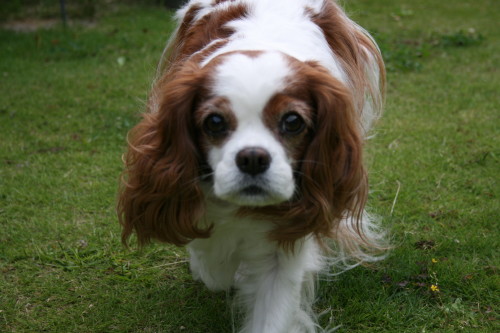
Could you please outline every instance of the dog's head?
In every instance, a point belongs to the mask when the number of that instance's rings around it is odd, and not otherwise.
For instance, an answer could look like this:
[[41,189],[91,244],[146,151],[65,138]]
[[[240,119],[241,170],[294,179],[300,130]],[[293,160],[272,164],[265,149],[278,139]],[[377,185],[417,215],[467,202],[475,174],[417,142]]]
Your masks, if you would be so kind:
[[277,241],[290,242],[308,234],[327,235],[333,232],[336,223],[347,214],[353,216],[361,215],[367,192],[367,181],[362,162],[362,126],[353,91],[349,84],[333,77],[326,69],[313,62],[303,62],[278,52],[246,51],[219,55],[202,67],[194,62],[184,63],[178,71],[159,80],[150,99],[149,111],[131,132],[126,160],[126,175],[119,199],[119,210],[125,241],[134,230],[140,243],[147,243],[151,238],[182,245],[195,238],[208,237],[211,229],[203,219],[206,203],[213,199],[235,206],[239,215],[252,215],[272,221],[277,225],[270,236]]

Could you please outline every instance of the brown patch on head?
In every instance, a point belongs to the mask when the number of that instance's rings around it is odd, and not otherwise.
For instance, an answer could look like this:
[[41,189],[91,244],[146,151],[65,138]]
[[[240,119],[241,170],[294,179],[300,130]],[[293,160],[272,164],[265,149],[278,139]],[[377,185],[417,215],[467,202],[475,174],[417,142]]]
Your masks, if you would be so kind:
[[229,41],[226,39],[222,39],[224,40],[220,40],[213,43],[209,46],[191,56],[190,60],[191,60],[197,63],[201,63],[209,56],[226,45]]
[[[301,159],[305,149],[310,140],[310,135],[313,129],[313,111],[308,102],[292,95],[281,93],[272,97],[263,110],[263,119],[264,123],[270,130],[287,151],[287,155],[293,159],[295,163]],[[287,133],[283,127],[287,116],[296,116],[304,123],[304,129],[297,133]]]
[[242,3],[229,6],[224,9],[216,9],[198,20],[194,19],[201,9],[200,5],[195,5],[189,9],[184,18],[183,22],[181,23],[175,39],[171,46],[167,62],[171,64],[178,61],[182,61],[199,51],[203,50],[207,46],[213,41],[226,39],[232,35],[234,31],[231,28],[227,27],[227,23],[245,17],[248,13],[248,7]]
[[183,49],[182,54],[189,55],[202,49],[212,41],[219,39],[224,39],[229,37],[234,31],[225,25],[234,20],[245,17],[248,12],[247,6],[243,4],[236,4],[238,5],[231,6],[223,10],[217,10],[205,16],[199,20],[188,30]]

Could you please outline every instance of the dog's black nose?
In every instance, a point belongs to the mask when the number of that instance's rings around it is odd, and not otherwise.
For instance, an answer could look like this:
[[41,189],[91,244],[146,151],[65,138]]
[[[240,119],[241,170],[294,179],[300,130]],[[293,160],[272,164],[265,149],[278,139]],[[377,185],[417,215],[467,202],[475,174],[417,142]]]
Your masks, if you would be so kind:
[[236,156],[236,163],[239,169],[243,172],[253,176],[265,172],[269,167],[272,159],[268,151],[262,148],[258,147],[250,147],[240,150]]

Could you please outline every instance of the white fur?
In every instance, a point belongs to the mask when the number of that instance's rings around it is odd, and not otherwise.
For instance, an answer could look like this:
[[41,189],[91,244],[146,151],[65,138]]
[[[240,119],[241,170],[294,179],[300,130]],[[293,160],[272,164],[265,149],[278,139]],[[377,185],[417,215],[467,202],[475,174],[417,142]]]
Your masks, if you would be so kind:
[[239,333],[314,333],[317,327],[311,308],[315,278],[315,274],[323,268],[324,262],[319,249],[314,239],[309,237],[300,241],[293,253],[286,252],[276,244],[268,241],[267,236],[270,226],[267,222],[248,219],[236,219],[220,212],[227,212],[227,206],[219,207],[217,203],[212,202],[207,217],[217,224],[210,239],[196,239],[188,245],[190,256],[190,267],[194,277],[203,281],[210,290],[228,290],[234,286],[238,291],[235,301],[239,309],[243,308],[245,315],[244,324]]
[[[313,333],[321,330],[316,323],[311,306],[314,299],[314,285],[317,274],[334,265],[350,269],[362,261],[371,261],[379,259],[366,254],[361,246],[363,242],[350,224],[349,217],[341,222],[337,232],[347,240],[332,245],[334,252],[332,257],[326,258],[313,237],[309,236],[298,241],[293,252],[287,251],[268,239],[268,232],[275,226],[267,221],[235,217],[240,205],[262,206],[283,202],[292,197],[296,187],[293,175],[292,161],[280,143],[263,123],[262,112],[271,97],[282,89],[292,72],[281,54],[286,54],[301,61],[316,61],[326,68],[333,76],[348,86],[349,82],[340,62],[330,49],[322,32],[309,18],[305,9],[319,12],[325,0],[245,0],[227,1],[215,6],[212,0],[192,0],[176,14],[180,23],[193,5],[201,5],[195,21],[212,12],[240,3],[248,4],[249,13],[246,17],[227,23],[235,32],[226,44],[205,58],[200,66],[205,66],[219,56],[234,51],[266,51],[256,56],[235,53],[226,57],[216,69],[212,87],[214,94],[228,99],[238,125],[227,141],[221,145],[208,148],[208,162],[213,171],[214,188],[204,188],[207,212],[204,223],[214,225],[212,236],[207,239],[196,239],[189,243],[190,267],[194,278],[202,281],[210,290],[227,290],[237,288],[236,302],[244,311],[244,322],[239,333]],[[248,177],[235,166],[235,155],[246,147],[259,147],[269,152],[272,157],[270,168],[256,177]],[[374,101],[368,100],[358,112],[363,115],[360,126],[367,132],[376,114]],[[374,219],[365,214],[363,218],[363,226],[366,236],[375,242],[382,238]],[[241,190],[250,185],[262,186],[266,195],[242,195]],[[366,65],[368,74],[373,79],[373,87],[377,88],[379,73],[374,62]],[[364,30],[346,18],[352,29]]]

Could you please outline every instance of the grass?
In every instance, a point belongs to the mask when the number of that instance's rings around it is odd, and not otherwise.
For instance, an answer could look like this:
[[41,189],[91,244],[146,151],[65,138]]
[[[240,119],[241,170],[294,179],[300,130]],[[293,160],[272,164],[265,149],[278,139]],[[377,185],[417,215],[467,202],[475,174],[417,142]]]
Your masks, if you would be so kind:
[[[171,26],[169,14],[156,8],[124,7],[100,13],[96,25],[22,32],[0,31],[0,332],[231,332],[231,315],[225,294],[214,294],[190,279],[184,249],[156,244],[138,252],[123,249],[114,206],[126,133],[137,120],[137,113],[142,109],[159,56]],[[377,126],[376,137],[366,146],[371,178],[370,206],[391,230],[396,247],[386,261],[373,268],[356,268],[320,285],[317,308],[323,324],[341,325],[340,332],[498,332],[499,280],[498,269],[499,210],[499,138],[500,38],[497,32],[500,6],[494,1],[463,0],[453,4],[428,0],[416,2],[352,0],[346,4],[351,15],[379,39],[389,69],[386,113]]]

